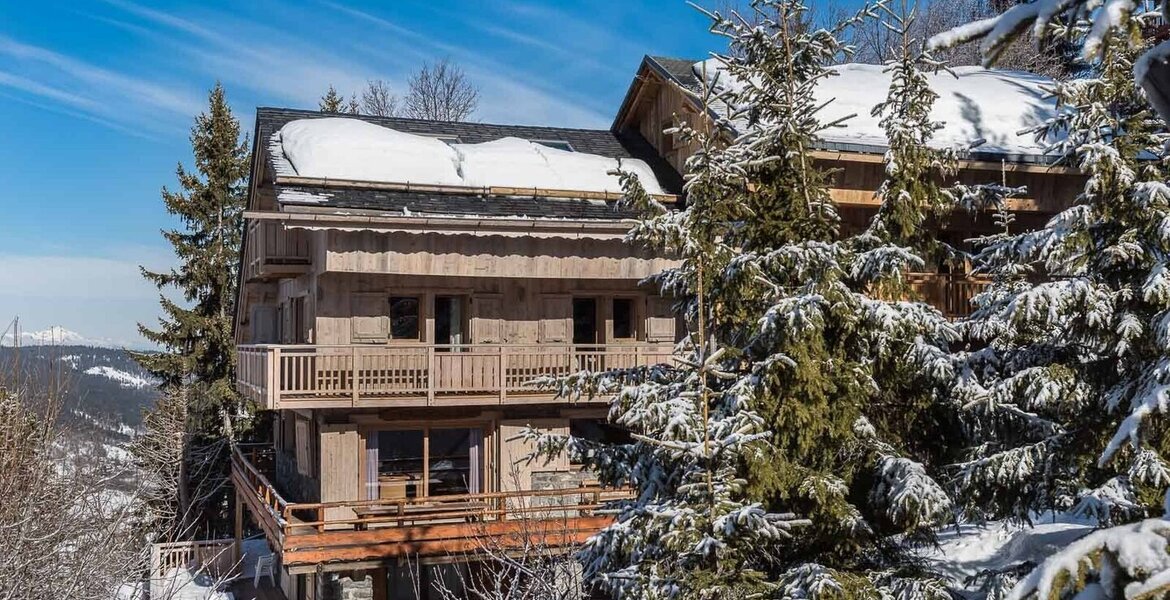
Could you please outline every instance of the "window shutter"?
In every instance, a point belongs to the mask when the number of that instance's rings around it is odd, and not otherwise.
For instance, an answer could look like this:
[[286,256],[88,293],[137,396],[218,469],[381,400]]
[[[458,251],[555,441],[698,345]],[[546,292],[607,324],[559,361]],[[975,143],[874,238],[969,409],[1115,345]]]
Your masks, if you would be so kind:
[[351,297],[351,335],[353,343],[382,343],[386,341],[389,335],[389,318],[387,314],[387,299],[381,295],[367,294],[356,294]]
[[648,310],[646,326],[647,342],[673,342],[676,338],[676,318],[672,311],[672,299],[660,296],[654,296],[647,298]]
[[473,308],[472,328],[474,343],[479,344],[492,344],[503,343],[501,318],[501,299],[496,296],[477,296],[472,300]]
[[569,325],[571,321],[572,313],[571,296],[556,296],[548,295],[541,298],[541,319],[539,329],[539,343],[563,343],[569,341]]

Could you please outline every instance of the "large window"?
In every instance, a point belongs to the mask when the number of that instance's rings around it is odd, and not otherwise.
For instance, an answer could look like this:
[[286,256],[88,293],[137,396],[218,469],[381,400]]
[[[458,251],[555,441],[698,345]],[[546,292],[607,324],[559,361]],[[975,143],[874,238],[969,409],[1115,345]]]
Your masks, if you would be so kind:
[[420,303],[418,297],[402,296],[391,296],[389,301],[390,305],[390,324],[392,340],[420,340]]
[[482,492],[482,430],[478,428],[427,428],[407,430],[389,430],[372,432],[367,443],[367,485],[370,499],[396,500],[416,497],[476,493]]

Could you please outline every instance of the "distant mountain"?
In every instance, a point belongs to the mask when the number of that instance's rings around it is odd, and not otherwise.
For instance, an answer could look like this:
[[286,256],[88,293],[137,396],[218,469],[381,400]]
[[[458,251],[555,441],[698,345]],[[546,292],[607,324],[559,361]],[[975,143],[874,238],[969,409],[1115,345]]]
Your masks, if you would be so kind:
[[[101,348],[125,348],[142,349],[142,343],[133,343],[102,338],[94,338],[88,337],[60,326],[52,326],[47,329],[39,331],[21,331],[19,337],[21,346],[83,346]],[[16,337],[11,331],[0,337],[0,346],[15,346]]]
[[[143,409],[152,406],[158,395],[153,378],[133,360],[128,352],[121,348],[83,344],[29,345],[17,349],[6,343],[0,347],[0,382],[13,382],[17,368],[25,381],[57,381],[64,387],[67,411],[63,417],[69,424],[89,428],[94,427],[126,435],[139,427]],[[60,339],[92,341],[62,329]]]

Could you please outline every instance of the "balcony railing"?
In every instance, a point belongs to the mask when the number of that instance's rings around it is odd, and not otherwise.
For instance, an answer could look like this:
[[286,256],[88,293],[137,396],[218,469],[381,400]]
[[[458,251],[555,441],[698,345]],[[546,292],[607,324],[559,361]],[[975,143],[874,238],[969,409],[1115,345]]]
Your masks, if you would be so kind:
[[268,409],[376,406],[421,406],[463,404],[500,404],[512,402],[548,401],[552,392],[533,385],[533,381],[545,377],[560,377],[583,370],[597,371],[668,363],[674,348],[670,345],[641,343],[606,345],[396,345],[247,345],[238,348],[237,387],[241,393]]
[[245,277],[248,281],[283,276],[294,276],[307,272],[311,262],[309,239],[307,233],[301,230],[287,230],[279,223],[273,221],[253,220],[248,223],[248,237],[244,263]]
[[320,563],[363,562],[476,553],[488,548],[502,552],[522,551],[533,548],[568,550],[613,521],[603,509],[615,502],[632,497],[628,490],[617,490],[595,486],[381,500],[359,500],[339,502],[297,503],[287,501],[244,451],[237,447],[232,454],[232,479],[238,497],[291,572],[309,572]]
[[991,283],[986,279],[960,274],[928,273],[910,273],[907,278],[910,285],[919,296],[918,299],[937,308],[948,318],[960,318],[970,315],[973,309],[971,302],[972,298],[983,291]]

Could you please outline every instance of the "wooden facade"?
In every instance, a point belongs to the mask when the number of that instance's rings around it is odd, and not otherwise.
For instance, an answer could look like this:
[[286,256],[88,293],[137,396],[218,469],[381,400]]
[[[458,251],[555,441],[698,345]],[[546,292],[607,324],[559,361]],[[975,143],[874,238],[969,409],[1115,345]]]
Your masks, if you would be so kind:
[[[378,572],[385,592],[385,570],[406,560],[473,555],[485,543],[571,547],[610,521],[599,509],[625,492],[603,489],[566,456],[526,461],[533,448],[526,433],[617,435],[602,428],[607,398],[564,398],[537,383],[584,370],[642,367],[670,362],[672,349],[683,333],[669,300],[640,282],[675,263],[625,244],[629,223],[618,219],[498,217],[411,214],[407,211],[280,204],[278,187],[292,185],[322,190],[356,189],[373,194],[429,194],[437,199],[473,196],[484,201],[521,195],[537,202],[567,197],[593,203],[613,201],[612,194],[564,190],[462,189],[391,182],[338,182],[277,175],[259,145],[253,172],[236,321],[239,391],[261,408],[275,411],[272,446],[234,453],[232,475],[237,491],[239,527],[247,513],[280,555],[286,578],[307,598],[325,572]],[[647,63],[641,69],[614,124],[614,131],[642,139],[680,174],[697,147],[666,131],[676,125],[710,126],[694,97]],[[956,179],[964,183],[1000,182],[1030,190],[1009,205],[1020,228],[1038,227],[1081,187],[1084,179],[1072,169],[966,160]],[[832,188],[846,227],[863,227],[880,202],[874,194],[884,176],[881,154],[817,151],[817,162],[835,170]],[[986,282],[966,274],[965,265],[937,264],[909,277],[914,293],[951,317],[963,317]],[[960,248],[967,239],[996,231],[988,214],[963,214],[937,224],[939,238]]]

